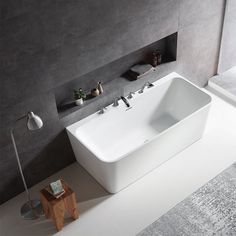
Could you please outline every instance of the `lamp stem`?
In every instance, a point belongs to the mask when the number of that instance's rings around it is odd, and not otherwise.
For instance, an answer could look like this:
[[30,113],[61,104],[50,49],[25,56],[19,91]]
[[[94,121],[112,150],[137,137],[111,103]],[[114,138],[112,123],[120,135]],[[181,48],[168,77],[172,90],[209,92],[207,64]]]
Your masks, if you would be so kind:
[[25,190],[27,194],[27,196],[29,203],[31,202],[30,193],[29,193],[27,185],[25,179],[22,169],[18,153],[14,137],[13,133],[13,129],[11,129],[10,132],[12,141],[14,148],[15,153],[18,165],[21,176],[24,186]]

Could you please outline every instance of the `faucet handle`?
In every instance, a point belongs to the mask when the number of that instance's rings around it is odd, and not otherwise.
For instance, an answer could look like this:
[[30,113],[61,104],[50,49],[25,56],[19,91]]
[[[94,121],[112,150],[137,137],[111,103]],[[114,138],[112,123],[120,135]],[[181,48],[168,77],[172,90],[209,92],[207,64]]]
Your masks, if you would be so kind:
[[132,99],[134,94],[136,94],[134,92],[130,92],[127,98],[130,99]]
[[145,88],[145,87],[150,88],[154,86],[154,84],[152,84],[152,83],[148,81],[148,82],[145,83],[139,91],[139,93],[143,93]]
[[154,86],[154,84],[152,84],[152,83],[148,81],[146,84],[148,89],[149,88],[150,88]]
[[145,83],[139,91],[138,93],[143,93],[145,88],[147,85],[147,83]]
[[105,113],[105,109],[107,108],[104,107],[103,106],[99,112],[99,114],[104,114]]

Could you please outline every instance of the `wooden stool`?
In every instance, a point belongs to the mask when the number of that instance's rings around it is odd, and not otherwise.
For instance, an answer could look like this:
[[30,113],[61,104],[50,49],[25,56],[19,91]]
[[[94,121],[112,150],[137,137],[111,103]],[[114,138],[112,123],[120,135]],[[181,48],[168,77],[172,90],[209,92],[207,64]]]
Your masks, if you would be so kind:
[[46,189],[42,189],[40,192],[40,198],[46,218],[52,218],[58,231],[59,231],[63,228],[64,224],[64,216],[67,209],[68,212],[74,220],[78,219],[79,215],[77,209],[75,193],[73,191],[63,180],[61,180],[65,193],[59,198],[58,199],[51,195]]

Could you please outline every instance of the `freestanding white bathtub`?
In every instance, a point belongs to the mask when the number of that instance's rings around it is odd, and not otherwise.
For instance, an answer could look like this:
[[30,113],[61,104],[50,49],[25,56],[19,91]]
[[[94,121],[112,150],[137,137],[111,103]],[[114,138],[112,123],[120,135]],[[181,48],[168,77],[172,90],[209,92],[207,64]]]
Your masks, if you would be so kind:
[[122,101],[119,101],[119,106],[115,107],[111,105],[107,107],[104,114],[95,113],[67,127],[68,135],[77,160],[109,193],[116,193],[166,161],[185,148],[201,138],[206,122],[211,100],[210,96],[174,72],[153,83],[154,87],[148,88],[140,95],[137,91],[132,99],[128,100],[132,108],[128,109]]

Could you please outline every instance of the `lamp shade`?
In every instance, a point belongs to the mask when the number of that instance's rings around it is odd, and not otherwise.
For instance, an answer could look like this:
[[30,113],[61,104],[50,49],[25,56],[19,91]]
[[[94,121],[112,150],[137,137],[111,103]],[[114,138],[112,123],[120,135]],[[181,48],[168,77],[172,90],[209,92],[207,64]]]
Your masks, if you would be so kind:
[[36,115],[31,111],[32,112],[28,112],[27,126],[29,130],[35,130],[40,129],[43,125],[43,123],[40,117]]

